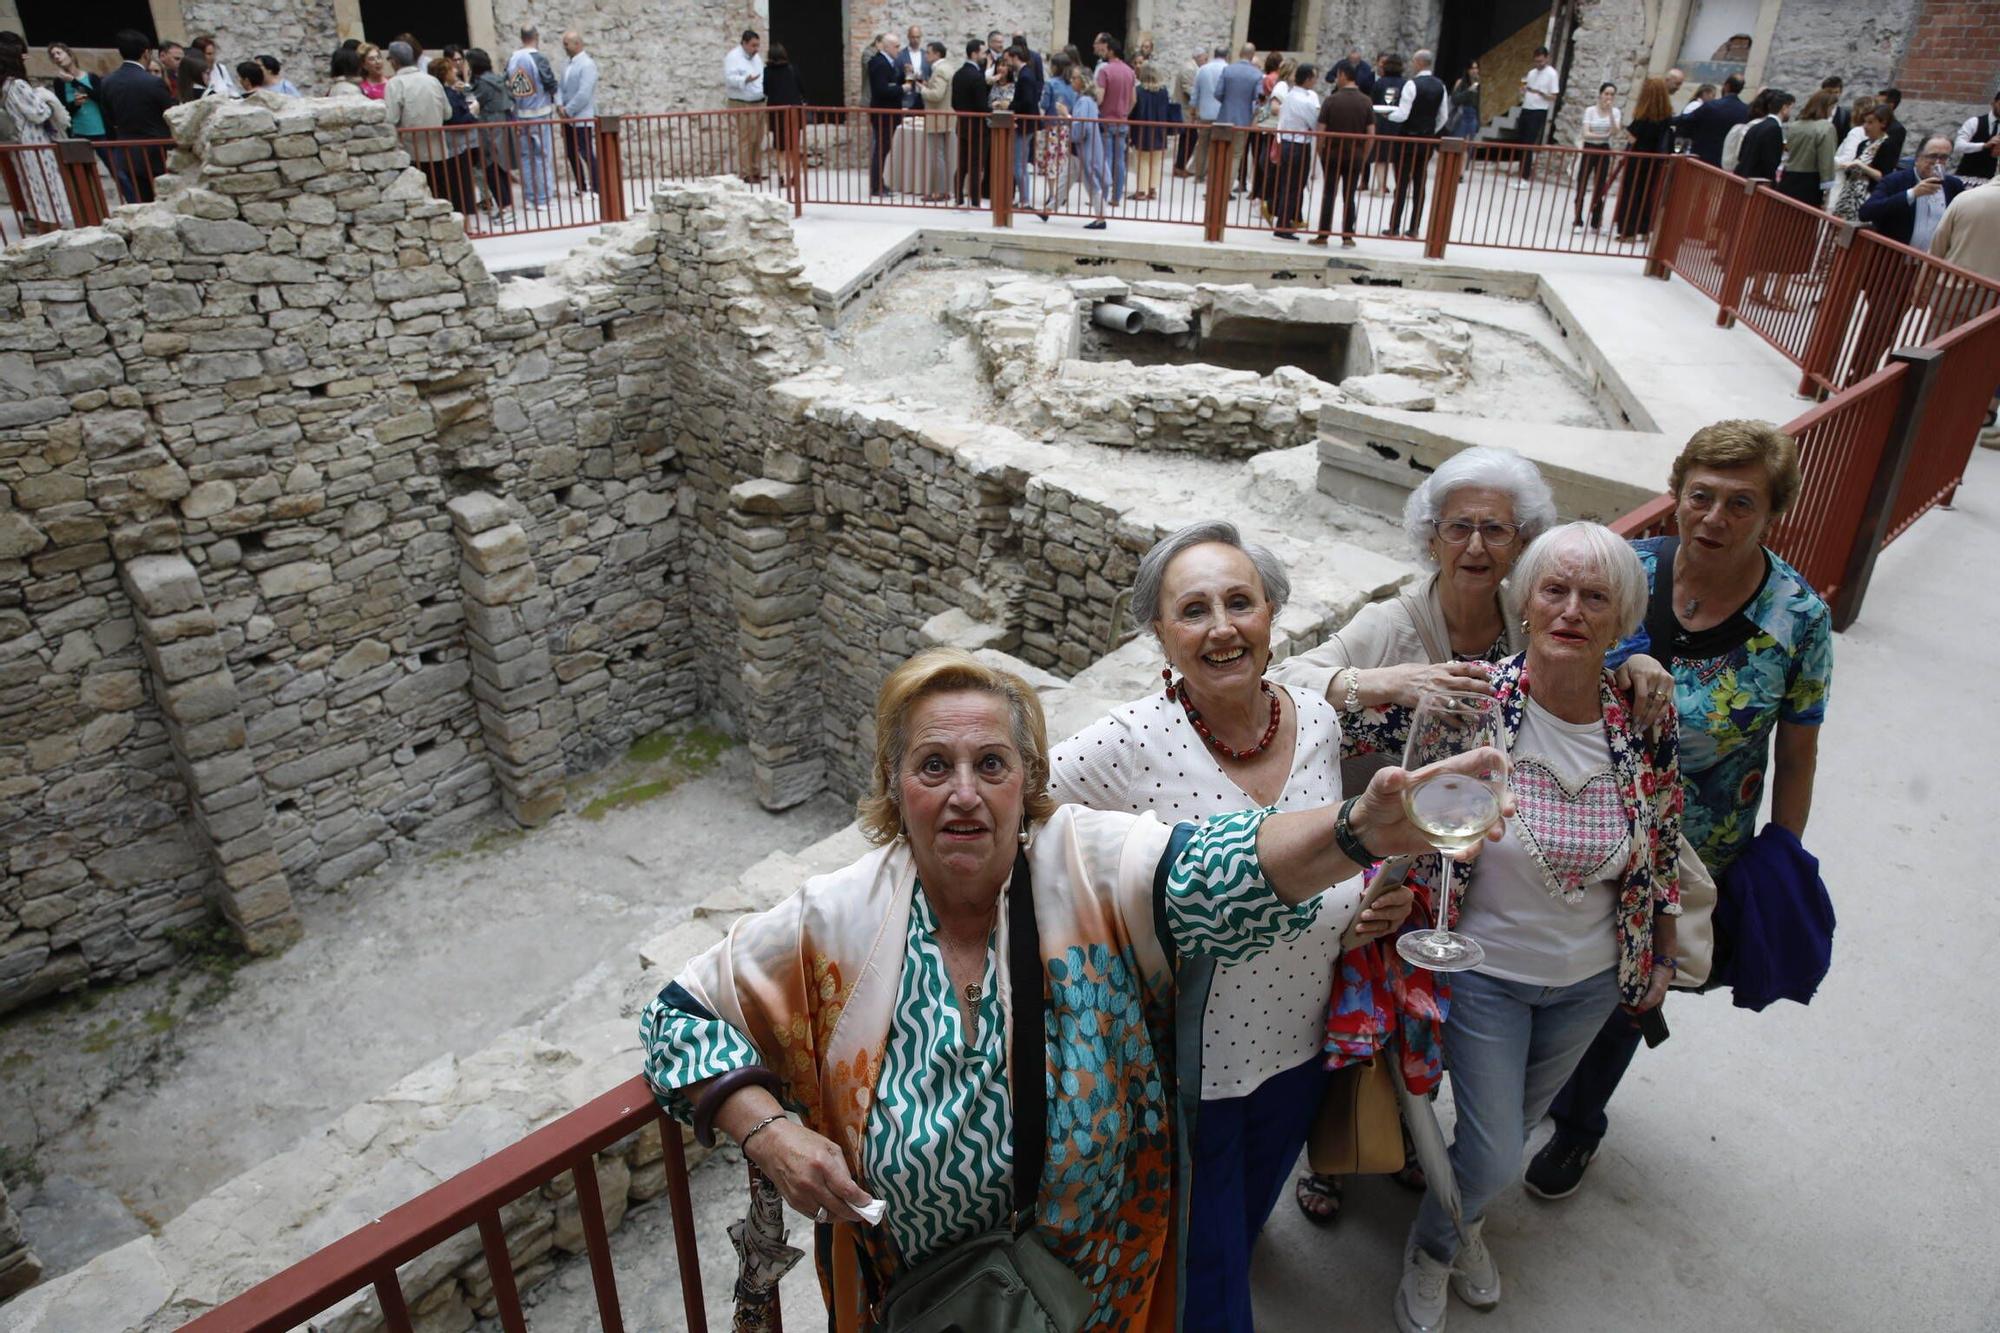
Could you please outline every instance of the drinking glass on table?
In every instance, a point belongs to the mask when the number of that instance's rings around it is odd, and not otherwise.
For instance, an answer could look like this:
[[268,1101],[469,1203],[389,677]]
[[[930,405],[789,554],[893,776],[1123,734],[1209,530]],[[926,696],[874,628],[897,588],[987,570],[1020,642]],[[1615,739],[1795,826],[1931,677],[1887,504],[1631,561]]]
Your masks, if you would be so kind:
[[[1405,933],[1396,941],[1399,954],[1412,965],[1435,971],[1468,970],[1483,961],[1484,950],[1476,940],[1447,928],[1454,857],[1480,842],[1500,816],[1506,776],[1505,758],[1500,749],[1499,704],[1491,695],[1428,690],[1419,697],[1406,746],[1405,767],[1418,777],[1401,797],[1409,818],[1440,853],[1436,929]],[[1447,759],[1461,761],[1433,768]]]

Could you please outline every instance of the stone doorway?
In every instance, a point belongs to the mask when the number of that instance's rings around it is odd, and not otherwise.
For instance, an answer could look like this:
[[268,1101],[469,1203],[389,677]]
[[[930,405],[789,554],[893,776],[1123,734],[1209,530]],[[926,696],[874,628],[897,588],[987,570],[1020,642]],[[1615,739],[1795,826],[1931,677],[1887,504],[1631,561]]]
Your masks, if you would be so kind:
[[844,104],[846,41],[846,5],[817,0],[769,0],[769,44],[782,44],[798,74],[806,102],[808,106],[836,107]]
[[1088,60],[1094,59],[1092,50],[1097,33],[1108,32],[1117,37],[1129,47],[1130,11],[1128,0],[1071,0],[1066,41],[1076,46]]
[[[411,33],[422,42],[426,53],[437,53],[448,44],[471,45],[471,38],[464,0],[359,0],[365,41],[384,46],[405,31]],[[544,32],[544,44],[551,48],[557,48],[560,29]],[[504,58],[504,53],[496,53],[496,60]]]

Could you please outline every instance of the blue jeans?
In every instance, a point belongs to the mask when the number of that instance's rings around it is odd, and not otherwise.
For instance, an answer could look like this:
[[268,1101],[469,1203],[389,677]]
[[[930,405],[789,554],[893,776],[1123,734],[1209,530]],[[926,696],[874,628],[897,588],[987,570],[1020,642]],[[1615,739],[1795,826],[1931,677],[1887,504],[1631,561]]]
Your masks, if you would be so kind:
[[1260,1232],[1291,1178],[1330,1077],[1317,1056],[1303,1064],[1274,1076],[1245,1096],[1201,1101],[1194,1134],[1182,1333],[1236,1333],[1253,1328],[1249,1262]]
[[554,189],[552,163],[553,141],[553,124],[547,120],[527,119],[519,122],[519,150],[523,199],[527,205],[540,206],[550,202]]
[[1035,127],[1033,123],[1018,125],[1016,129],[1014,174],[1017,194],[1016,205],[1023,208],[1032,208],[1034,204],[1031,167],[1035,145]]
[[1104,132],[1107,143],[1107,160],[1110,202],[1114,207],[1122,202],[1126,179],[1129,126],[1121,122],[1104,126]]
[[[1450,1157],[1467,1226],[1480,1221],[1488,1204],[1519,1175],[1527,1137],[1619,1001],[1615,966],[1568,987],[1547,987],[1513,982],[1469,971],[1454,975],[1444,1043],[1457,1119]],[[1449,1213],[1433,1190],[1425,1195],[1410,1237],[1439,1261],[1450,1263],[1460,1243]]]

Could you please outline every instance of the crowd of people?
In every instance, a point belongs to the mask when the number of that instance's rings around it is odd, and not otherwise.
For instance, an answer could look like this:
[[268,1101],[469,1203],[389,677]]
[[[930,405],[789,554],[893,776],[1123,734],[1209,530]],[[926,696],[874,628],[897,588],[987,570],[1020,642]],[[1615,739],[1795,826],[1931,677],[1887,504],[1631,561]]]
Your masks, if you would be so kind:
[[[1093,230],[1126,200],[1156,200],[1168,175],[1207,189],[1214,127],[1238,127],[1223,174],[1232,197],[1250,193],[1280,239],[1299,240],[1314,182],[1320,186],[1315,245],[1356,244],[1358,195],[1375,189],[1390,197],[1381,234],[1415,238],[1422,233],[1428,172],[1443,137],[1476,138],[1483,124],[1481,71],[1474,61],[1447,86],[1430,51],[1365,53],[1356,45],[1330,67],[1253,47],[1202,49],[1176,67],[1155,53],[1152,37],[1141,33],[1130,51],[1115,33],[1099,33],[1088,53],[1073,45],[1045,54],[997,30],[946,44],[915,26],[873,38],[862,71],[868,110],[868,196],[975,207],[1011,185],[1012,206],[1046,217],[1067,210],[1080,185]],[[1571,225],[1634,242],[1652,230],[1663,154],[1689,153],[1720,168],[1773,181],[1787,195],[1851,221],[1880,222],[1862,207],[1901,163],[1906,132],[1896,117],[1897,89],[1843,103],[1844,80],[1833,76],[1793,115],[1796,98],[1773,87],[1744,102],[1741,76],[1689,90],[1678,67],[1628,90],[1604,81],[1577,117],[1576,154],[1505,153],[1541,146],[1564,90],[1547,48],[1539,48],[1507,101],[1519,105],[1511,135],[1489,149],[1528,191],[1540,178],[1571,190]],[[723,59],[727,103],[746,112],[737,122],[735,170],[748,181],[765,180],[767,144],[788,151],[797,121],[749,109],[803,105],[795,75],[767,96],[760,33],[748,29]],[[1991,180],[2000,139],[2000,94],[1992,109],[1943,135],[1957,169],[1933,168],[1911,205],[1952,188],[1949,180]],[[990,164],[987,129],[963,118],[997,110],[1015,113],[1014,161]],[[773,45],[771,69],[790,68],[782,46]],[[1913,231],[1923,243],[1935,224]]]
[[[419,38],[407,32],[382,47],[350,38],[329,54],[324,82],[302,90],[274,54],[229,62],[212,34],[161,43],[134,29],[117,33],[118,68],[102,76],[80,68],[68,47],[54,43],[46,51],[59,76],[46,84],[27,77],[25,41],[16,33],[0,31],[0,142],[50,143],[61,137],[91,141],[120,199],[127,203],[151,201],[171,134],[164,115],[172,106],[208,99],[293,99],[309,92],[382,101],[397,129],[427,131],[404,138],[412,159],[431,178],[433,190],[469,217],[482,216],[495,228],[514,224],[516,195],[529,208],[547,207],[558,193],[554,160],[558,131],[573,193],[593,195],[598,187],[596,137],[593,130],[599,79],[596,63],[575,29],[561,35],[565,60],[560,73],[542,51],[539,29],[529,25],[520,30],[520,46],[499,67],[483,49],[451,45],[427,54]],[[0,157],[8,191],[32,231],[65,228],[74,222],[55,161],[37,153],[20,161]]]
[[[875,758],[860,820],[877,849],[736,926],[662,990],[641,1019],[648,1081],[705,1142],[726,1132],[788,1202],[821,1224],[814,1252],[837,1330],[987,1305],[967,1327],[991,1328],[996,1267],[1060,1326],[1239,1331],[1253,1326],[1249,1257],[1307,1145],[1367,1076],[1392,1084],[1403,1119],[1441,1150],[1397,1174],[1424,1195],[1383,1301],[1404,1333],[1444,1329],[1451,1292],[1478,1309],[1503,1299],[1503,1246],[1482,1231],[1487,1209],[1517,1178],[1544,1200],[1574,1194],[1609,1127],[1608,1104],[1673,984],[1704,979],[1810,999],[1812,914],[1779,906],[1825,894],[1804,846],[1833,662],[1829,608],[1765,540],[1801,484],[1796,442],[1767,423],[1729,420],[1696,432],[1670,470],[1679,537],[1628,542],[1593,522],[1558,524],[1552,491],[1533,463],[1503,448],[1461,451],[1413,491],[1404,525],[1430,576],[1392,600],[1370,604],[1321,646],[1274,661],[1273,624],[1291,589],[1284,563],[1221,520],[1196,523],[1159,541],[1139,563],[1130,601],[1164,656],[1163,686],[1052,744],[1035,693],[1017,677],[955,649],[923,652],[889,675],[875,708]],[[1408,963],[1396,942],[1438,916],[1442,862],[1404,799],[1418,782],[1500,762],[1506,793],[1451,881],[1444,917],[1485,949],[1471,970],[1436,973]],[[1413,771],[1401,766],[1411,731],[1442,704],[1496,715],[1489,746]],[[1317,1223],[1340,1215],[1342,1177],[1309,1175],[1292,1183],[1296,1205]],[[1446,1151],[1428,1099],[1448,1083],[1457,1127]],[[1555,1133],[1523,1168],[1530,1132],[1550,1113]]]

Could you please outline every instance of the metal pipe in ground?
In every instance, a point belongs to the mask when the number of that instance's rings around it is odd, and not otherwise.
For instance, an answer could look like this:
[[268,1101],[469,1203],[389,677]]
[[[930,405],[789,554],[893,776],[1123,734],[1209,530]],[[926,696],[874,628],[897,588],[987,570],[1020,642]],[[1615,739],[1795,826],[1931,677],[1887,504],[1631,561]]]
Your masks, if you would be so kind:
[[1140,312],[1124,305],[1105,301],[1095,306],[1092,313],[1092,321],[1098,326],[1116,332],[1127,334],[1135,334],[1141,330],[1142,319]]

